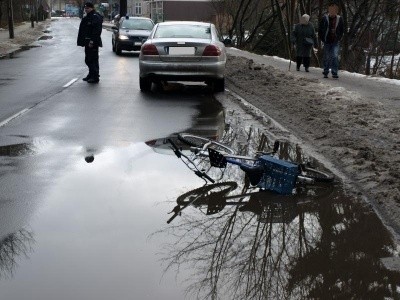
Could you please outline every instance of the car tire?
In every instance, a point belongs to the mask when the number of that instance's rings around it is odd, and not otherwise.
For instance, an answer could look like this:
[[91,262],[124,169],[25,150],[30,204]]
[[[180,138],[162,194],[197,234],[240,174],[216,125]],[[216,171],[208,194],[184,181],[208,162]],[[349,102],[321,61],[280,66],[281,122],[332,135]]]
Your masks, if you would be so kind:
[[115,43],[115,51],[117,55],[121,55],[122,51],[120,48],[119,46],[118,48],[118,43]]
[[224,92],[225,88],[225,82],[224,78],[220,79],[216,79],[214,82],[214,89],[213,87],[214,92]]
[[115,44],[112,40],[112,51],[115,52],[116,52],[116,49]]
[[149,92],[151,89],[152,81],[148,78],[144,77],[140,77],[139,79],[140,89],[142,92]]

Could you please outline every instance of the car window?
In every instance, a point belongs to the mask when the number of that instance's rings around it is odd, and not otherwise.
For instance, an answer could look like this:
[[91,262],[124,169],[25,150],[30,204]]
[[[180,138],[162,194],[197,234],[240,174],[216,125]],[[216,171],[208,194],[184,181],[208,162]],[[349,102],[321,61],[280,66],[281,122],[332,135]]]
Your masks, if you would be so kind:
[[156,31],[154,35],[155,38],[194,38],[207,39],[211,39],[211,31],[210,26],[199,25],[181,24],[175,24],[173,25],[167,25],[159,26]]
[[154,25],[152,21],[151,20],[141,19],[128,19],[123,21],[120,27],[121,29],[138,30],[152,30],[152,29]]

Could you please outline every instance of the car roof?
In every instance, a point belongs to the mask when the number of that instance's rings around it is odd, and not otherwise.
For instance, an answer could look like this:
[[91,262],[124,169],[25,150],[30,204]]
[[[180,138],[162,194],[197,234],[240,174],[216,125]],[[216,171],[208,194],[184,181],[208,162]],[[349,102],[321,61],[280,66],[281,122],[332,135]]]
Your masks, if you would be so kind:
[[128,16],[128,19],[126,17],[120,18],[123,20],[137,19],[151,20],[150,18],[144,17],[132,16]]
[[213,24],[211,23],[206,22],[192,21],[167,21],[163,22],[157,24],[160,26],[173,25],[183,24],[188,25],[198,25],[209,26]]

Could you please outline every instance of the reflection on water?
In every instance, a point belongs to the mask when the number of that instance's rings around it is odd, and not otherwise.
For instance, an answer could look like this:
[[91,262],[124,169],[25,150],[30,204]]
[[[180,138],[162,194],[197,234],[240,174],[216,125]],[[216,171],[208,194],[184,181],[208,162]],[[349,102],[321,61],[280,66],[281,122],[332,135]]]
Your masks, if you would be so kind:
[[32,147],[32,144],[24,143],[20,143],[22,144],[14,144],[10,145],[0,146],[0,156],[8,156],[12,157],[15,156],[19,156],[28,154],[32,154],[34,151]]
[[[217,192],[213,194],[208,193],[190,209],[185,210],[180,218],[164,231],[169,231],[172,241],[165,246],[163,258],[169,268],[193,268],[193,276],[187,289],[198,297],[232,299],[330,299],[334,298],[349,299],[380,299],[386,296],[396,297],[399,284],[398,275],[391,273],[380,264],[380,257],[391,256],[396,249],[389,234],[376,216],[363,205],[348,197],[339,189],[334,189],[329,195],[301,196],[279,196],[266,192],[256,193],[246,196],[241,195],[244,191],[235,197],[241,200],[235,205],[228,205],[233,198]],[[207,197],[213,203],[223,203],[224,208],[214,214],[204,214],[196,213],[196,209],[201,209],[207,206]],[[199,189],[192,193],[198,197]],[[191,198],[188,191],[185,197]]]
[[[390,235],[377,216],[362,202],[346,193],[338,184],[334,186],[302,186],[292,195],[284,196],[265,191],[261,192],[250,189],[243,172],[236,168],[226,168],[223,176],[216,176],[219,171],[211,169],[208,174],[220,180],[217,184],[203,186],[187,192],[178,197],[174,212],[180,212],[180,216],[164,229],[154,234],[169,234],[172,240],[163,247],[162,257],[168,270],[192,270],[192,277],[188,280],[187,290],[191,298],[220,299],[379,299],[387,298],[396,299],[400,296],[400,274],[385,269],[381,262],[381,258],[395,255],[397,248]],[[272,147],[273,141],[268,135],[252,130],[242,131],[242,143],[238,143],[238,132],[227,132],[223,135],[222,140],[245,155],[254,153],[256,149],[267,149]],[[287,142],[279,150],[279,158],[318,166],[317,161],[305,154],[301,147]],[[225,179],[238,184],[236,189],[222,188]]]
[[33,251],[32,246],[34,242],[33,233],[25,229],[21,229],[13,233],[11,233],[6,236],[1,238],[0,243],[0,278],[7,278],[12,276],[15,269],[17,265],[17,258],[21,256],[28,257],[29,253]]

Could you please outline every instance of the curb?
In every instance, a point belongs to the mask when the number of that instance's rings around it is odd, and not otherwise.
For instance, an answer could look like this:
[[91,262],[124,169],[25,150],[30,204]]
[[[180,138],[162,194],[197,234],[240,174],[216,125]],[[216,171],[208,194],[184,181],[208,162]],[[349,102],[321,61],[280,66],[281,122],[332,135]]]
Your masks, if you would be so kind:
[[[41,22],[39,26],[42,26],[41,34],[37,36],[35,40],[30,43],[17,45],[15,48],[7,50],[6,51],[5,53],[0,54],[0,59],[12,59],[17,53],[28,50],[32,48],[41,47],[41,46],[36,44],[40,39],[41,38],[46,35],[46,33],[42,31],[45,30],[46,26],[50,24],[51,24],[51,20],[45,19],[47,20],[41,21]],[[25,30],[20,31],[24,33]]]

